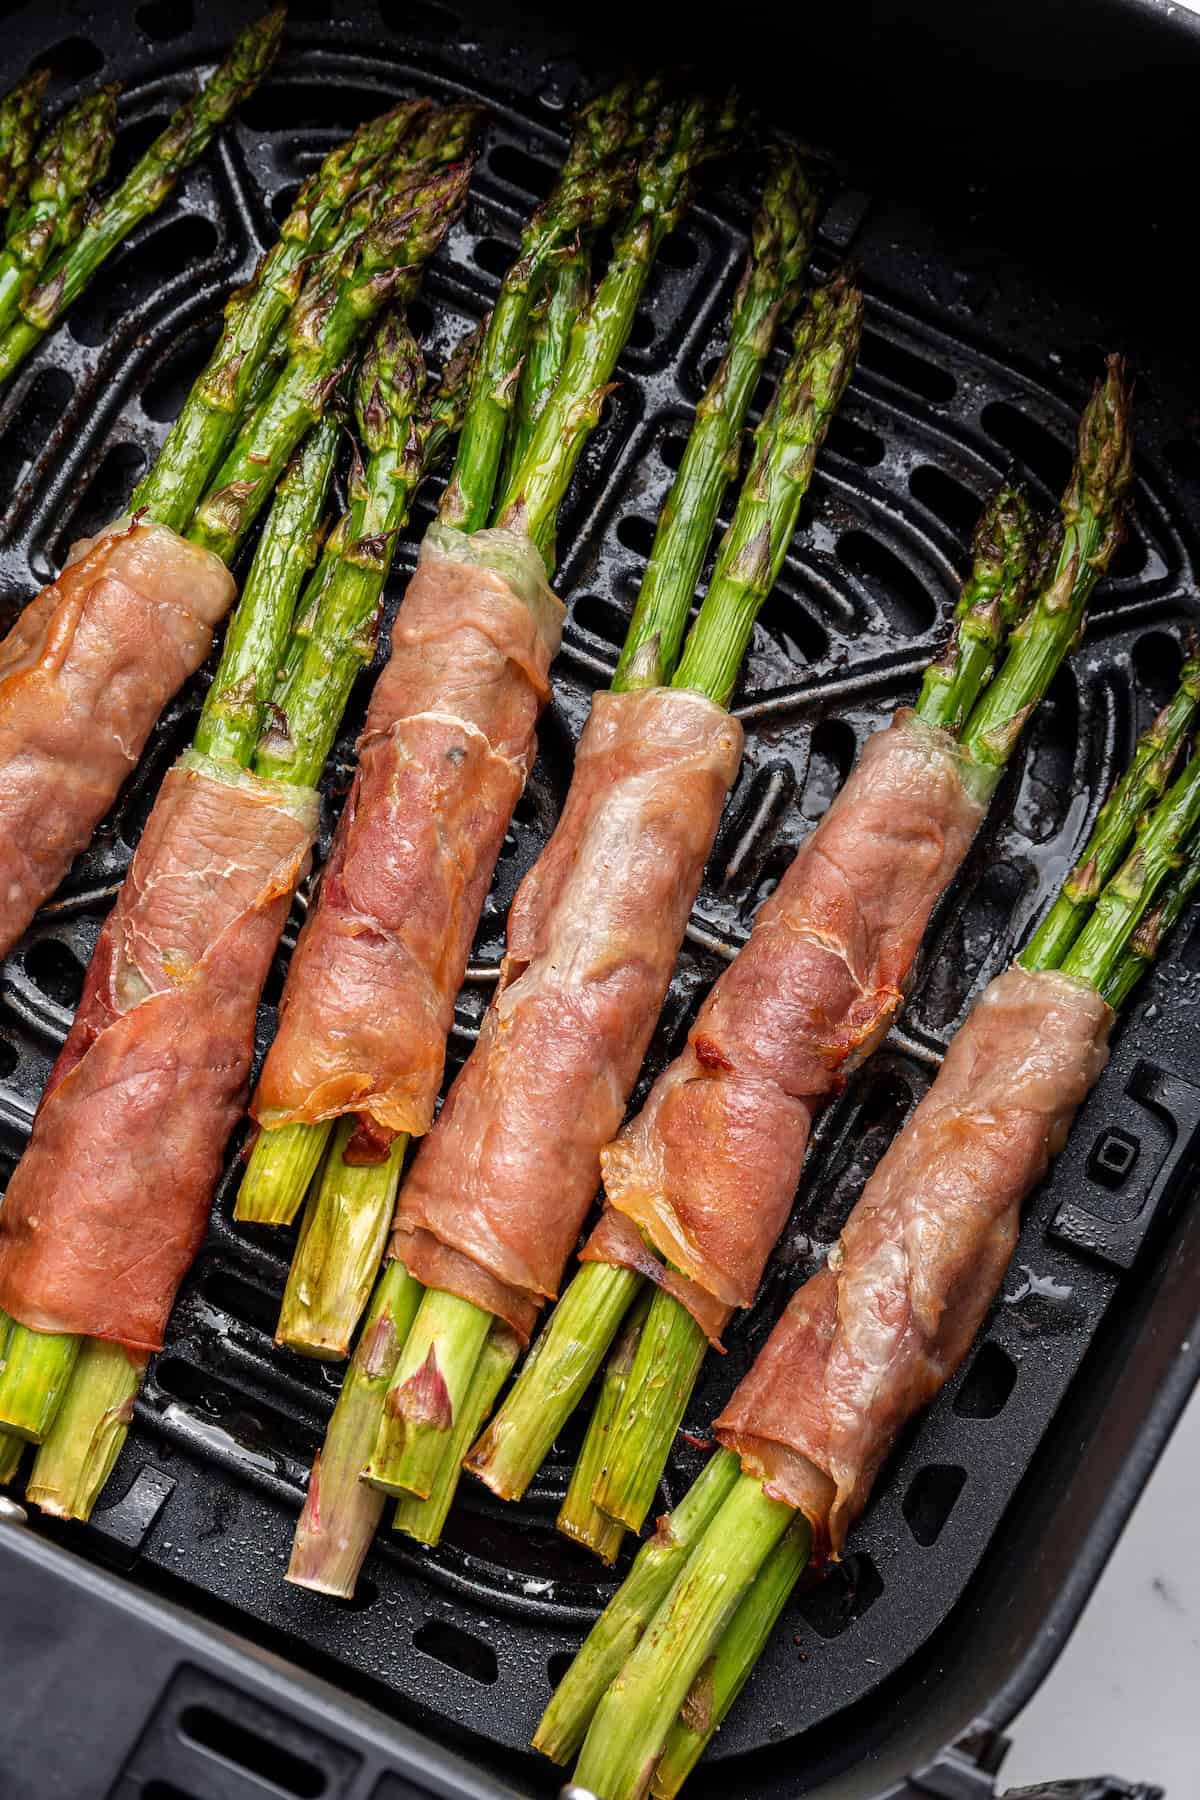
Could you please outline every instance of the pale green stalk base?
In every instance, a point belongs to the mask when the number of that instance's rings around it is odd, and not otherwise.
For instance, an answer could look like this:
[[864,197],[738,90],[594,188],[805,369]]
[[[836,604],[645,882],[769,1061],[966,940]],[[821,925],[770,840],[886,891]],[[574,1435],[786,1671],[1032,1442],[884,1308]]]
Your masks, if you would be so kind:
[[8,1485],[16,1478],[26,1445],[26,1441],[12,1433],[0,1432],[0,1486]]
[[502,1499],[519,1500],[594,1377],[627,1309],[645,1280],[634,1271],[598,1262],[583,1263],[557,1304],[523,1366],[511,1393],[467,1458],[466,1467]]
[[361,1566],[383,1512],[384,1496],[360,1480],[360,1472],[374,1445],[390,1380],[425,1291],[400,1262],[392,1260],[384,1268],[311,1476],[304,1506],[298,1522],[286,1579],[292,1584],[340,1598],[352,1598]]
[[673,1586],[694,1549],[732,1491],[741,1471],[738,1457],[722,1449],[713,1456],[680,1503],[641,1548],[626,1579],[598,1619],[550,1701],[533,1739],[534,1747],[559,1764],[566,1764],[580,1747],[598,1704],[639,1641]]
[[467,1395],[451,1434],[451,1439],[429,1497],[423,1500],[407,1494],[397,1502],[391,1527],[433,1548],[438,1542],[460,1480],[464,1455],[475,1433],[486,1418],[520,1351],[516,1335],[498,1322],[492,1326],[475,1368]]
[[615,1562],[625,1535],[625,1525],[600,1509],[593,1499],[593,1491],[604,1472],[609,1451],[626,1413],[627,1392],[651,1302],[650,1292],[644,1292],[631,1312],[605,1370],[603,1385],[557,1521],[557,1530],[594,1553],[610,1567]]
[[332,1130],[332,1121],[315,1124],[286,1124],[273,1129],[261,1129],[252,1149],[235,1203],[234,1217],[238,1222],[277,1225],[289,1225],[298,1211],[323,1154]]
[[45,1441],[78,1361],[81,1340],[75,1335],[34,1331],[13,1321],[0,1368],[0,1427],[38,1445]]
[[345,1164],[342,1153],[358,1127],[357,1116],[350,1115],[338,1123],[319,1181],[312,1183],[281,1306],[276,1342],[309,1356],[331,1360],[344,1357],[371,1290],[385,1247],[408,1137],[394,1139],[385,1162],[360,1166]]
[[53,1516],[87,1522],[125,1440],[145,1368],[145,1358],[133,1358],[123,1346],[100,1339],[87,1339],[83,1345],[74,1374],[49,1433],[36,1456],[26,1490],[26,1500]]
[[628,1381],[622,1418],[610,1441],[607,1462],[591,1494],[599,1509],[630,1529],[639,1531],[651,1506],[707,1349],[707,1338],[686,1307],[665,1290],[656,1288]]
[[474,1371],[492,1323],[492,1314],[443,1290],[429,1289],[425,1294],[389,1389],[374,1452],[363,1471],[363,1480],[398,1498],[411,1493],[424,1500],[430,1497],[452,1440],[454,1423],[464,1409]]
[[793,1588],[809,1561],[813,1534],[807,1520],[798,1515],[768,1559],[719,1642],[714,1656],[701,1672],[670,1731],[649,1790],[655,1800],[674,1800],[695,1764],[723,1722],[753,1670]]
[[647,1630],[596,1708],[575,1773],[575,1784],[607,1800],[642,1800],[671,1728],[693,1684],[795,1513],[784,1503],[768,1498],[758,1480],[743,1475],[736,1483]]

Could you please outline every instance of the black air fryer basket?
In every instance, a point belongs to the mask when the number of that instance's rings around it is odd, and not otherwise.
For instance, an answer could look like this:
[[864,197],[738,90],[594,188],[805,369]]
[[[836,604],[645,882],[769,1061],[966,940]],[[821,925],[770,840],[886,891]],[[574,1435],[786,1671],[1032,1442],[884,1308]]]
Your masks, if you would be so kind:
[[[908,696],[941,637],[981,498],[1014,463],[1047,502],[1063,487],[1077,412],[1108,348],[1126,351],[1137,372],[1138,473],[1128,539],[1097,601],[1087,641],[1057,681],[935,926],[905,1020],[818,1128],[793,1217],[756,1310],[702,1381],[685,1425],[701,1436],[798,1280],[817,1265],[880,1150],[928,1083],[950,1034],[1062,876],[1115,770],[1176,679],[1182,630],[1195,614],[1200,451],[1192,262],[1200,28],[1177,9],[1091,3],[888,7],[599,8],[587,16],[414,0],[295,0],[278,68],[159,215],[134,235],[0,401],[0,589],[11,611],[60,565],[68,544],[115,513],[210,350],[223,297],[249,271],[304,174],[344,131],[404,93],[480,97],[492,117],[470,204],[431,273],[417,314],[435,363],[484,309],[562,149],[571,104],[627,63],[694,62],[696,79],[737,80],[760,125],[823,147],[831,162],[817,270],[853,255],[869,304],[860,366],[823,455],[792,555],[758,625],[738,699],[748,751],[647,1067],[651,1075],[680,1044],[693,1008],[870,734]],[[552,1687],[614,1583],[552,1529],[577,1436],[564,1439],[521,1508],[504,1508],[467,1480],[436,1552],[379,1540],[350,1606],[285,1586],[286,1549],[340,1373],[277,1351],[271,1339],[291,1241],[232,1226],[232,1177],[145,1388],[126,1448],[90,1527],[63,1529],[9,1506],[0,1522],[0,1793],[8,1800],[234,1800],[281,1795],[360,1800],[555,1793],[560,1779],[526,1747]],[[1189,1203],[1200,1134],[1200,926],[1180,931],[1120,1026],[1111,1063],[1028,1218],[1004,1291],[967,1366],[894,1451],[843,1564],[796,1596],[690,1793],[730,1800],[992,1796],[1007,1723],[1040,1681],[1081,1607],[1200,1369],[1200,1212]],[[609,677],[656,518],[720,340],[762,161],[751,142],[668,244],[562,520],[559,586],[571,609],[537,767],[508,837],[455,1023],[451,1074],[468,1050],[497,968],[508,901],[557,817],[592,688]],[[0,1152],[12,1166],[80,990],[84,967],[164,770],[191,735],[206,676],[169,707],[139,772],[63,890],[0,970]],[[39,0],[5,18],[4,86],[31,60],[50,64],[56,103],[101,78],[123,79],[122,169],[249,13],[243,5]],[[332,761],[325,848],[370,683],[364,680]],[[388,590],[397,601],[437,496],[426,496]],[[663,1503],[693,1479],[703,1454],[681,1437]],[[286,966],[284,948],[261,1017],[265,1045]],[[1151,1793],[1098,1782],[1063,1794]]]

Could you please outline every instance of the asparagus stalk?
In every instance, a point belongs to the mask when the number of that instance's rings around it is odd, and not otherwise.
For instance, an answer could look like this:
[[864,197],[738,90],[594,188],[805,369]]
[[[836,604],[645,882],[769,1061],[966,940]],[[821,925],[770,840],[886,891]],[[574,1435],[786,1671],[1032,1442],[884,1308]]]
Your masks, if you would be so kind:
[[489,1412],[519,1353],[519,1339],[499,1321],[493,1324],[477,1362],[463,1405],[453,1427],[449,1449],[437,1472],[428,1497],[422,1500],[408,1493],[397,1501],[391,1527],[431,1547],[437,1545],[457,1487],[461,1461],[470,1441]]
[[991,678],[1000,649],[1025,609],[1037,553],[1038,523],[1023,486],[1005,483],[997,490],[983,511],[973,536],[971,572],[960,593],[955,612],[954,628],[944,657],[927,667],[915,711],[927,724],[958,733],[974,703]]
[[1132,437],[1130,429],[1130,390],[1122,359],[1110,355],[1104,380],[1099,382],[1081,418],[1076,463],[1062,502],[1064,533],[1055,571],[1013,633],[1011,649],[999,671],[968,717],[961,734],[962,748],[975,767],[981,791],[989,792],[1012,751],[1028,717],[1079,634],[1095,584],[1111,562],[1123,534],[1121,504],[1132,477]]
[[651,1306],[651,1296],[643,1291],[630,1311],[604,1373],[602,1387],[581,1455],[577,1459],[557,1521],[558,1530],[595,1553],[609,1567],[615,1562],[624,1538],[624,1526],[601,1510],[593,1498],[593,1488],[602,1480],[609,1441],[615,1434],[626,1403],[626,1395]]
[[601,1262],[583,1263],[549,1317],[506,1400],[468,1456],[464,1465],[503,1499],[520,1499],[545,1458],[554,1440],[597,1373],[605,1353],[645,1280],[637,1271]]
[[416,269],[431,256],[464,204],[473,163],[466,161],[418,175],[410,185],[395,195],[376,224],[362,234],[333,273],[318,273],[309,280],[296,303],[291,317],[288,360],[269,392],[236,435],[192,521],[186,536],[228,561],[266,501],[292,448],[312,423],[319,419],[362,330],[400,288],[407,270]]
[[796,1517],[762,1567],[751,1591],[739,1606],[708,1663],[703,1666],[669,1732],[649,1789],[653,1800],[674,1800],[691,1770],[723,1722],[753,1670],[792,1591],[811,1558],[812,1531],[804,1517]]
[[727,485],[737,474],[742,432],[749,405],[780,326],[798,304],[816,225],[817,194],[804,163],[793,151],[775,151],[762,202],[752,228],[750,255],[735,299],[726,353],[698,406],[683,458],[658,522],[654,542],[613,681],[615,691],[632,685],[651,686],[668,679],[677,662],[690,608]]
[[647,117],[657,99],[657,82],[640,87],[625,81],[583,108],[561,175],[548,199],[535,211],[522,233],[518,256],[504,278],[479,357],[472,400],[441,509],[442,521],[472,532],[486,524],[499,469],[521,360],[525,349],[531,304],[553,259],[583,230],[600,229],[627,198],[634,169],[630,152],[646,134]]
[[639,1642],[703,1536],[739,1480],[738,1457],[723,1450],[716,1452],[677,1507],[660,1521],[656,1532],[640,1549],[628,1576],[606,1607],[552,1697],[533,1740],[535,1747],[558,1763],[567,1763],[579,1748],[599,1701]]
[[343,253],[399,188],[405,186],[427,158],[435,164],[455,162],[469,147],[477,128],[477,110],[461,106],[433,111],[425,100],[407,101],[365,124],[330,153],[301,189],[276,241],[249,283],[229,299],[221,338],[193,387],[154,464],[135,491],[131,510],[145,509],[156,519],[181,531],[196,508],[235,427],[254,398],[269,357],[315,258]]
[[0,328],[6,327],[49,258],[76,238],[83,226],[88,193],[106,173],[115,137],[117,85],[108,85],[76,105],[43,137],[30,175],[25,202],[9,219],[6,242],[0,256]]
[[555,518],[588,432],[594,425],[659,248],[691,203],[696,169],[726,148],[735,123],[732,103],[717,107],[703,99],[671,102],[662,109],[638,170],[633,205],[615,240],[609,265],[586,310],[575,322],[562,378],[537,422],[525,458],[513,472],[496,505],[497,523],[524,531],[546,553]]
[[1145,914],[1129,939],[1127,947],[1106,979],[1101,991],[1111,1007],[1119,1011],[1157,955],[1160,945],[1170,933],[1200,887],[1200,846],[1194,840],[1187,848],[1183,864],[1171,875],[1160,893],[1158,904]]
[[[338,1361],[348,1353],[350,1336],[368,1298],[383,1256],[407,1141],[403,1134],[392,1141],[385,1164],[349,1165],[343,1153],[359,1127],[355,1114],[338,1120],[320,1182],[312,1184],[280,1309],[276,1341],[305,1355]],[[325,1134],[310,1130],[309,1137],[321,1142]]]
[[[339,430],[331,418],[315,431],[286,474],[263,534],[198,724],[195,742],[197,749],[243,767],[249,762],[258,730],[258,712],[253,729],[248,729],[244,713],[230,703],[230,695],[243,688],[265,705],[269,674],[279,662],[304,574],[313,561]],[[64,1464],[70,1444],[83,1451],[81,1419],[92,1417],[81,1399],[69,1400],[79,1384],[94,1398],[107,1390],[95,1372],[74,1371],[82,1341],[74,1335],[36,1331],[14,1323],[0,1380],[0,1425],[42,1443],[67,1403],[72,1423],[69,1438],[58,1433],[56,1459]]]
[[386,1494],[429,1499],[449,1454],[457,1422],[465,1408],[477,1363],[492,1324],[492,1315],[449,1291],[427,1289],[385,1398],[382,1423],[373,1451],[363,1470],[362,1479]]
[[47,1436],[37,1454],[26,1488],[26,1500],[59,1518],[87,1521],[120,1451],[133,1418],[135,1400],[145,1368],[145,1358],[136,1356],[121,1345],[94,1338],[85,1341],[75,1373]]
[[198,157],[238,105],[256,88],[275,57],[284,21],[283,8],[276,8],[238,35],[228,57],[199,92],[182,105],[113,195],[93,214],[75,240],[50,261],[40,282],[21,300],[21,317],[0,338],[0,381],[6,380],[85,289],[103,262],[139,222],[156,211],[171,192],[183,170]]
[[646,1453],[648,1446],[663,1446],[668,1455],[707,1350],[707,1338],[689,1311],[664,1289],[656,1288],[628,1381],[622,1423],[612,1435],[606,1459],[595,1480],[591,1494],[596,1507],[624,1527],[639,1531],[653,1501],[666,1458]]
[[0,1434],[0,1487],[9,1485],[16,1479],[25,1450],[25,1440],[14,1434],[5,1432]]
[[0,100],[0,212],[6,212],[19,201],[29,176],[34,146],[37,138],[45,89],[49,80],[49,69],[38,69],[29,74]]
[[1200,756],[1194,756],[1138,830],[1135,845],[1095,901],[1091,915],[1060,962],[1050,964],[1102,991],[1121,966],[1123,954],[1161,889],[1180,866],[1184,846],[1200,820]]
[[755,455],[731,526],[722,542],[712,581],[673,678],[673,686],[697,689],[721,705],[729,702],[757,614],[774,584],[793,533],[821,443],[853,369],[861,327],[862,294],[843,274],[815,292],[797,331],[794,353],[756,437]]
[[521,364],[517,398],[510,425],[501,480],[503,485],[525,456],[537,423],[561,375],[569,348],[572,325],[589,301],[592,286],[590,249],[579,233],[571,244],[560,252],[549,275],[542,296],[531,312],[527,348]]
[[1118,866],[1131,831],[1148,807],[1161,798],[1200,703],[1200,657],[1191,654],[1185,661],[1176,694],[1138,741],[1130,765],[1099,811],[1095,827],[1055,902],[1020,959],[1028,968],[1058,966],[1081,930],[1100,891]]
[[669,1731],[696,1678],[792,1520],[792,1508],[767,1496],[758,1480],[740,1475],[645,1633],[596,1707],[578,1761],[575,1784],[609,1800],[636,1800],[645,1793]]
[[286,1580],[295,1585],[343,1598],[352,1597],[359,1570],[382,1513],[385,1497],[358,1478],[374,1441],[382,1401],[424,1291],[397,1260],[388,1261],[380,1279],[321,1450],[316,1457],[295,1538]]

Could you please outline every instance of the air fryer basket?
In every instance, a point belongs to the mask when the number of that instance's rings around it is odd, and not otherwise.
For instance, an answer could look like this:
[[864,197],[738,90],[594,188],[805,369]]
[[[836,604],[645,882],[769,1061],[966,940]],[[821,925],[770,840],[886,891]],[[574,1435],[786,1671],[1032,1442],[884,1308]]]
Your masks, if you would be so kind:
[[[1169,106],[1200,39],[1148,7],[1099,8],[1064,86],[1053,8],[891,24],[887,8],[817,23],[750,7],[705,46],[677,10],[593,18],[586,47],[531,11],[484,18],[420,0],[295,0],[279,67],[161,214],[136,233],[0,403],[0,569],[10,609],[60,566],[68,543],[115,513],[210,349],[223,296],[249,271],[301,178],[343,131],[405,92],[483,98],[492,117],[471,200],[415,310],[435,362],[484,309],[563,144],[569,106],[630,56],[696,55],[703,75],[737,73],[767,126],[823,143],[832,158],[817,270],[853,253],[869,297],[861,363],[822,458],[793,552],[758,625],[738,699],[748,750],[647,1066],[651,1076],[679,1046],[693,1008],[870,734],[904,698],[940,642],[980,500],[1013,463],[1049,504],[1069,469],[1073,421],[1107,348],[1125,349],[1137,368],[1138,475],[1127,542],[1097,602],[1087,642],[1057,681],[934,928],[906,1018],[817,1132],[794,1213],[755,1311],[702,1378],[664,1486],[670,1503],[697,1473],[704,1429],[759,1347],[788,1292],[819,1262],[872,1163],[929,1081],[949,1036],[1056,885],[1133,740],[1174,684],[1182,631],[1196,614],[1196,361],[1187,337],[1185,220],[1173,207],[1184,118]],[[290,1357],[271,1342],[291,1237],[233,1227],[230,1174],[110,1486],[90,1527],[0,1531],[0,1585],[16,1597],[0,1656],[18,1685],[0,1731],[14,1792],[158,1797],[283,1791],[341,1796],[555,1791],[557,1776],[525,1749],[548,1692],[614,1583],[552,1529],[581,1422],[575,1420],[521,1508],[505,1508],[468,1480],[436,1552],[380,1539],[350,1607],[284,1585],[287,1544],[340,1372]],[[692,1789],[697,1795],[902,1794],[990,1795],[1005,1723],[1050,1663],[1196,1376],[1196,1215],[1182,1204],[1200,1140],[1200,928],[1183,929],[1140,994],[1053,1178],[1034,1199],[1004,1292],[967,1367],[896,1449],[844,1563],[796,1598]],[[456,1017],[450,1073],[467,1053],[496,973],[508,901],[557,817],[592,687],[608,680],[658,512],[722,334],[760,164],[752,150],[716,178],[662,257],[621,366],[622,382],[573,486],[559,532],[570,615],[537,766],[507,841]],[[192,731],[206,676],[168,708],[141,768],[62,891],[0,970],[0,1144],[11,1168],[80,989],[83,970],[164,771]],[[101,77],[126,80],[118,161],[126,167],[246,10],[160,1],[92,13],[80,0],[45,0],[8,18],[6,70],[47,60],[58,102]],[[368,680],[357,690],[327,778],[326,845],[365,708]],[[205,1634],[199,1615],[322,1679],[293,1681]],[[397,601],[437,496],[426,495],[388,591]],[[93,1698],[69,1721],[53,1685],[72,1669]],[[299,907],[262,1008],[260,1048],[268,1040]],[[425,1737],[380,1739],[382,1712]]]

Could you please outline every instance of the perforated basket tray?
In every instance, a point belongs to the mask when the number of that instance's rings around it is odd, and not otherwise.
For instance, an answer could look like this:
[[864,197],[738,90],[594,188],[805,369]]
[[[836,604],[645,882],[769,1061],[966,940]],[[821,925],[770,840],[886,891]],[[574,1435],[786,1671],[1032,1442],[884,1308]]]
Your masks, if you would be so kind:
[[[1134,173],[1109,173],[1105,194],[1012,203],[1012,192],[881,165],[885,124],[856,146],[859,117],[827,91],[812,106],[836,159],[816,263],[822,273],[852,247],[869,297],[861,363],[821,461],[795,545],[755,633],[738,699],[748,750],[646,1069],[645,1082],[681,1044],[691,1012],[871,732],[914,692],[918,672],[939,646],[981,499],[1015,461],[1048,505],[1066,480],[1074,420],[1106,347],[1127,349],[1138,368],[1139,460],[1129,539],[1097,601],[1087,642],[1056,682],[934,927],[904,1022],[816,1131],[795,1211],[754,1311],[704,1373],[665,1482],[665,1504],[695,1477],[703,1433],[799,1279],[817,1265],[878,1154],[925,1087],[974,994],[1004,963],[1064,871],[1134,737],[1174,685],[1181,632],[1195,615],[1195,364],[1173,348],[1172,296],[1140,309],[1130,254],[1098,236],[1091,211]],[[1136,1331],[1194,1226],[1175,1208],[1200,1126],[1200,936],[1183,931],[1143,989],[1051,1182],[1033,1200],[1009,1278],[968,1366],[896,1449],[843,1564],[793,1601],[695,1791],[771,1794],[877,1792],[986,1713],[961,1762],[970,1780],[996,1756],[1002,1679],[1027,1688],[1046,1659],[1047,1606],[1065,1580],[1088,1580],[1181,1399]],[[286,1587],[281,1578],[305,1477],[340,1375],[281,1352],[271,1343],[292,1237],[233,1227],[231,1173],[101,1509],[87,1530],[33,1529],[267,1646],[533,1791],[556,1783],[524,1750],[551,1686],[614,1583],[552,1530],[581,1423],[573,1422],[522,1507],[504,1508],[467,1481],[438,1551],[380,1539],[350,1608]],[[117,512],[214,341],[220,303],[269,239],[301,177],[346,129],[405,92],[482,97],[492,118],[472,197],[415,309],[434,363],[487,305],[525,217],[562,151],[567,107],[613,67],[616,46],[569,52],[533,18],[466,25],[434,4],[370,5],[295,5],[278,69],[159,216],[138,231],[0,403],[0,576],[12,610],[61,564],[68,543]],[[466,1055],[496,974],[508,901],[558,815],[592,688],[609,677],[657,515],[722,336],[760,163],[752,152],[717,178],[661,258],[620,368],[622,381],[573,485],[561,522],[559,586],[571,609],[539,760],[506,844],[455,1020],[450,1074]],[[85,964],[166,767],[191,735],[208,670],[169,707],[138,773],[65,886],[0,972],[0,1127],[10,1167],[77,998]],[[55,70],[55,100],[104,75],[127,80],[118,166],[126,167],[241,15],[152,2],[128,21],[62,3],[21,10],[8,39]],[[1036,1520],[1099,1454],[1099,1486],[1054,1523],[1058,1569],[1033,1571]],[[356,692],[326,780],[326,847],[371,683]],[[396,604],[437,493],[426,494],[388,593]],[[812,127],[777,104],[787,71],[756,65],[779,128]],[[260,1049],[269,1038],[299,906],[261,1010]],[[1137,1384],[1155,1399],[1137,1447],[1121,1396]],[[1185,1290],[1159,1331],[1177,1348],[1196,1309]],[[39,1714],[31,1698],[13,1736],[37,1746]],[[1038,250],[1036,267],[1013,252],[1014,223]],[[946,1671],[947,1645],[971,1643],[969,1664]],[[776,21],[758,23],[737,54],[762,47]],[[1098,1403],[1113,1387],[1119,1443]],[[78,1792],[108,1791],[81,1766]]]

